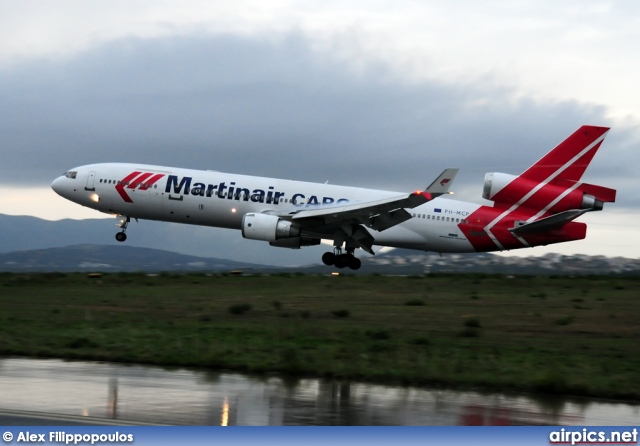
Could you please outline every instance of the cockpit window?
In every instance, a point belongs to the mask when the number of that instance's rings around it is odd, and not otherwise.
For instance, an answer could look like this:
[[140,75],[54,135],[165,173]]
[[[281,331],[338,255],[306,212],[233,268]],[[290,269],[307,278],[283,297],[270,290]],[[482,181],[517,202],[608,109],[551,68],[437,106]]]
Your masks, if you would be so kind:
[[77,172],[75,171],[69,171],[65,173],[64,176],[71,179],[75,179],[77,175]]

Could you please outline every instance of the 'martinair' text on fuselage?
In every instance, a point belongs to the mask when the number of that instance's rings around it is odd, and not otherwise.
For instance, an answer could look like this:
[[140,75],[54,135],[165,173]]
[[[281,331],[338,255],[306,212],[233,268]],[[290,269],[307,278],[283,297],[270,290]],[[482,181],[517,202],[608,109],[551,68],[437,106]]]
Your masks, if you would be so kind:
[[[208,184],[197,182],[192,183],[192,177],[183,177],[179,180],[178,176],[174,175],[168,175],[165,191],[166,193],[180,195],[189,195],[205,197],[216,197],[222,199],[241,201],[250,201],[255,203],[280,204],[286,195],[284,192],[276,191],[274,186],[268,186],[268,190],[258,189],[251,190],[237,185],[233,180],[227,185],[225,181],[218,184]],[[301,193],[296,193],[291,196],[290,203],[296,206],[323,205],[335,203],[347,203],[349,200],[345,198],[336,199],[327,196],[321,197],[314,195],[307,197]]]

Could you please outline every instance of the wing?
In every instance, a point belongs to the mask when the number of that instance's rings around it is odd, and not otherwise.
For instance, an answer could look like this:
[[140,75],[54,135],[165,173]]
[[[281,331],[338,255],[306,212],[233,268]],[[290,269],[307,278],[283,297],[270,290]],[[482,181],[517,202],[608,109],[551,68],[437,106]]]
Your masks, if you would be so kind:
[[341,240],[340,244],[344,241],[350,241],[372,254],[373,237],[365,227],[371,228],[377,231],[383,231],[412,218],[410,213],[405,210],[419,206],[441,195],[450,193],[449,189],[459,169],[447,168],[425,190],[383,199],[359,203],[332,206],[311,210],[302,210],[278,215],[289,220],[294,221],[304,228],[318,234],[326,234],[333,235],[335,241]]

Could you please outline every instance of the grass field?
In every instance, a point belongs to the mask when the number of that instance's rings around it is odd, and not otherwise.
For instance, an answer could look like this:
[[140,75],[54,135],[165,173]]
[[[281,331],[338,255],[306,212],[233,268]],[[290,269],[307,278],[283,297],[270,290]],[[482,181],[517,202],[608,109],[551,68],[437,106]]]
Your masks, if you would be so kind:
[[441,275],[417,277],[279,275],[238,277],[234,276],[111,274],[92,279],[83,274],[0,274],[0,354],[83,359],[216,368],[259,373],[274,372],[323,377],[338,377],[378,382],[527,391],[640,400],[640,299],[640,278],[598,277],[512,277],[473,275]]

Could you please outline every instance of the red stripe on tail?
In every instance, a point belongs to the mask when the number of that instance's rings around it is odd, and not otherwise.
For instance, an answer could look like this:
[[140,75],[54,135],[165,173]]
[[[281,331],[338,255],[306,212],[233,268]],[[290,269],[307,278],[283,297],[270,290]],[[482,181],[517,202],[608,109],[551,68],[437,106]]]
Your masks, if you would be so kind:
[[578,182],[582,176],[602,142],[609,128],[593,126],[582,126],[575,132],[525,171],[520,177],[539,182],[547,180],[551,177]]

